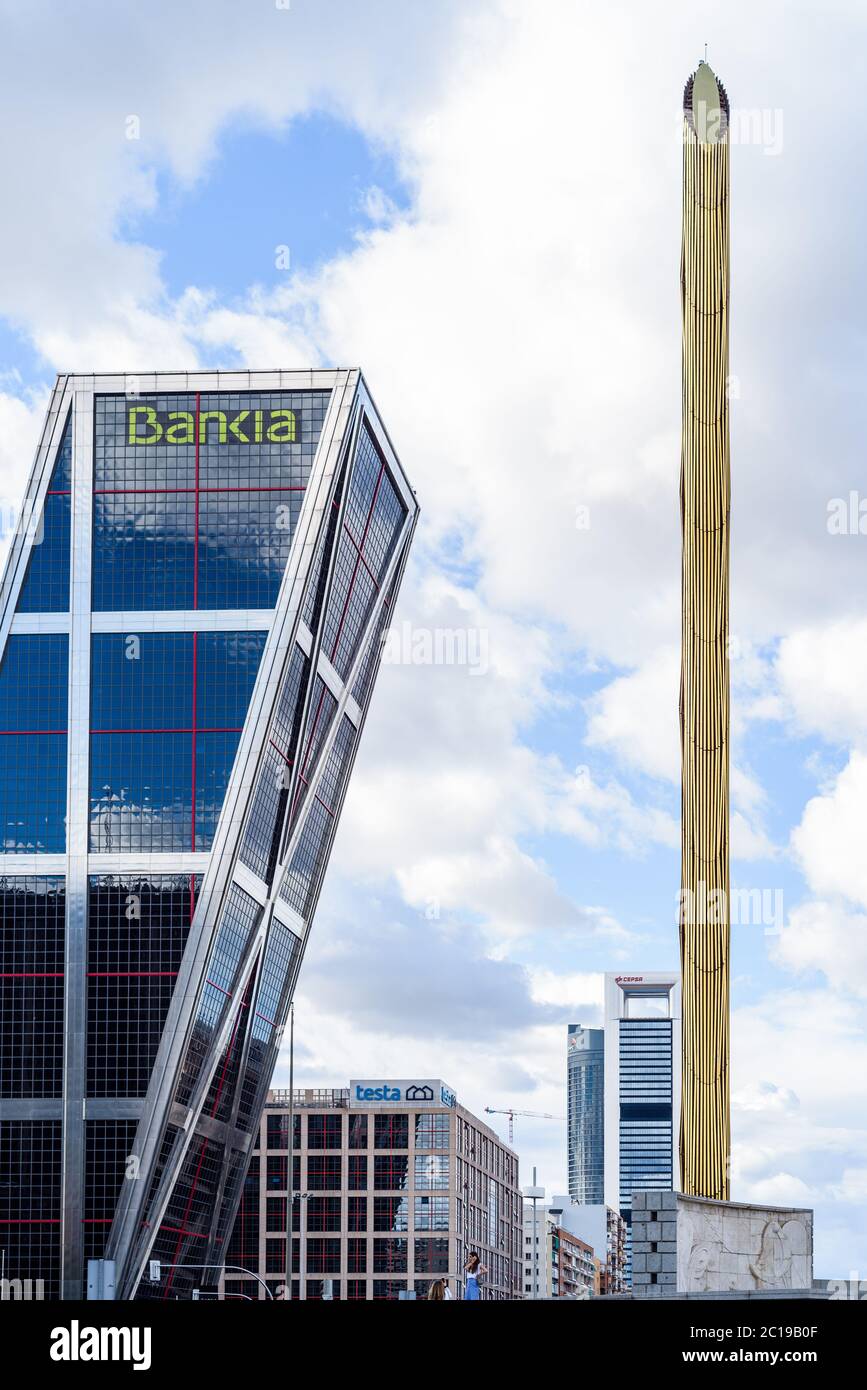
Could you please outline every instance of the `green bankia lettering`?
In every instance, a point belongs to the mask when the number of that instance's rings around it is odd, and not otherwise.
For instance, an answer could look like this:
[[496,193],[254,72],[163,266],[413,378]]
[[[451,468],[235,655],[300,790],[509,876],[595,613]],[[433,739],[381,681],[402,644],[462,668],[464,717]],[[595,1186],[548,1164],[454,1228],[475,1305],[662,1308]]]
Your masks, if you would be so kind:
[[[259,409],[243,408],[232,415],[219,410],[201,411],[198,418],[198,444],[217,445],[231,444],[246,445],[267,441],[273,443],[293,443],[297,440],[299,420],[296,412],[288,409]],[[127,443],[131,446],[153,445],[163,441],[175,445],[191,445],[195,443],[195,415],[188,411],[159,411],[148,405],[130,407],[127,416]]]

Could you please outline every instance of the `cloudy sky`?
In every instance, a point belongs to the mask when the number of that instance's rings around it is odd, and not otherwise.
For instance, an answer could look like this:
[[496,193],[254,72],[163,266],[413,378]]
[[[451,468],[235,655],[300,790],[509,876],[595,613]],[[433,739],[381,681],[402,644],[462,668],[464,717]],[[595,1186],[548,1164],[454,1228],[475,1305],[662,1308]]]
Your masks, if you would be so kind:
[[[679,105],[684,82],[705,49],[728,89],[735,115],[732,186],[733,884],[765,893],[766,919],[733,928],[734,1197],[816,1206],[818,1274],[847,1274],[867,1262],[867,533],[863,390],[867,299],[863,173],[867,15],[858,0],[672,5],[579,0],[188,0],[182,5],[0,0],[6,62],[0,98],[4,199],[0,239],[0,484],[4,518],[20,497],[54,372],[211,366],[361,365],[422,501],[423,517],[397,623],[469,634],[465,664],[418,664],[400,641],[383,667],[296,1006],[299,1081],[343,1085],[351,1075],[442,1075],[467,1104],[565,1113],[565,1023],[599,1023],[604,969],[653,970],[677,964],[678,838]],[[565,1189],[564,1123],[518,1120],[517,1148],[551,1191]]]

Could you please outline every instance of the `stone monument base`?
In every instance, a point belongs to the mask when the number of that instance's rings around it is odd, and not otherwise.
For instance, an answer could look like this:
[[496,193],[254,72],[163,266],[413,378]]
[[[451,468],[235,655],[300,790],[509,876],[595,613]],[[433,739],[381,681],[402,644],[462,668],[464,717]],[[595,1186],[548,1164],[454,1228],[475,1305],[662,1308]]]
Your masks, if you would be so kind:
[[810,1289],[813,1281],[813,1214],[810,1210],[711,1200],[665,1191],[643,1190],[632,1193],[632,1288],[634,1297],[662,1297],[678,1294],[737,1294]]

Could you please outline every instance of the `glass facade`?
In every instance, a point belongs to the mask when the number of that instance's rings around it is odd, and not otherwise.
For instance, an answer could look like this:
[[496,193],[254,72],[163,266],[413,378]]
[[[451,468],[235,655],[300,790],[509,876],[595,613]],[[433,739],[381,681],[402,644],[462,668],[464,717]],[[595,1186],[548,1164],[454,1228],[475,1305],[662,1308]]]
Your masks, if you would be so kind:
[[70,583],[71,504],[71,433],[67,424],[49,484],[43,511],[40,517],[33,516],[33,546],[17,606],[18,613],[64,613],[69,611]]
[[0,879],[0,1033],[0,1093],[5,1098],[59,1098],[62,1094],[63,1064],[64,966],[66,903],[63,877],[12,877]]
[[285,568],[328,404],[328,392],[220,393],[145,396],[134,401],[115,394],[95,397],[93,611],[131,611],[183,609],[260,609],[273,607]]
[[11,634],[7,640],[0,664],[0,815],[4,853],[64,853],[66,845],[68,681],[68,637],[64,634]]
[[142,851],[159,852],[207,850],[211,847],[265,643],[265,632],[197,632],[189,633],[100,634],[93,636],[90,754],[90,848],[110,852]]
[[631,1281],[631,1245],[632,1191],[640,1189],[672,1190],[674,1183],[673,1150],[673,1089],[672,1023],[668,1018],[621,1018],[620,1027],[619,1193],[621,1214],[627,1224],[627,1275]]
[[141,878],[134,876],[105,875],[91,877],[89,884],[87,950],[87,1095],[94,1097],[145,1097],[194,912],[200,881],[195,875],[170,875]]
[[581,1204],[601,1204],[604,1200],[604,1029],[584,1029],[579,1025],[568,1025],[567,1044],[567,1114],[569,1195],[572,1201]]
[[[405,561],[416,505],[357,372],[285,373],[153,377],[151,391],[126,390],[124,378],[61,378],[51,401],[51,422],[26,494],[33,522],[13,547],[2,582],[2,612],[10,616],[0,648],[0,990],[0,1094],[34,1117],[0,1123],[0,1144],[31,1143],[38,1156],[17,1198],[5,1186],[2,1238],[8,1277],[44,1278],[52,1296],[80,1297],[85,1258],[105,1251],[117,1261],[123,1296],[187,1297],[194,1279],[176,1270],[156,1290],[139,1283],[149,1253],[172,1266],[227,1246],[237,1208],[245,1215],[241,1246],[278,1216],[252,1215],[246,1135],[257,1126],[333,837],[379,655],[379,640]],[[320,1189],[325,1195],[346,1182],[342,1127],[323,1120]],[[98,1120],[75,1105],[60,1110],[63,1095],[99,1103]],[[192,1112],[186,1130],[170,1122],[173,1104]],[[352,1180],[367,1184],[367,1153],[359,1153]],[[60,1211],[67,1203],[84,1217],[61,1228]],[[236,856],[259,886],[234,881]],[[144,1165],[134,1182],[125,1180],[133,1156]],[[143,1114],[144,1153],[130,1106]]]

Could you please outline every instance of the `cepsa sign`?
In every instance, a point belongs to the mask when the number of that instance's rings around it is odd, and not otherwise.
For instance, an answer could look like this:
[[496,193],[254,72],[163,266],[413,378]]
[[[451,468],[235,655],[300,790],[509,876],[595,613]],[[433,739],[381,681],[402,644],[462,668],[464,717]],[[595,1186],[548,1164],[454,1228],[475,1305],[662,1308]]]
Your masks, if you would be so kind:
[[[198,419],[198,444],[215,444],[292,443],[297,439],[297,413],[288,409],[241,409],[234,413],[210,409],[199,412]],[[196,417],[192,411],[160,411],[148,405],[130,407],[127,416],[127,442],[129,446],[152,445],[161,442],[177,445],[193,445],[196,441]]]

